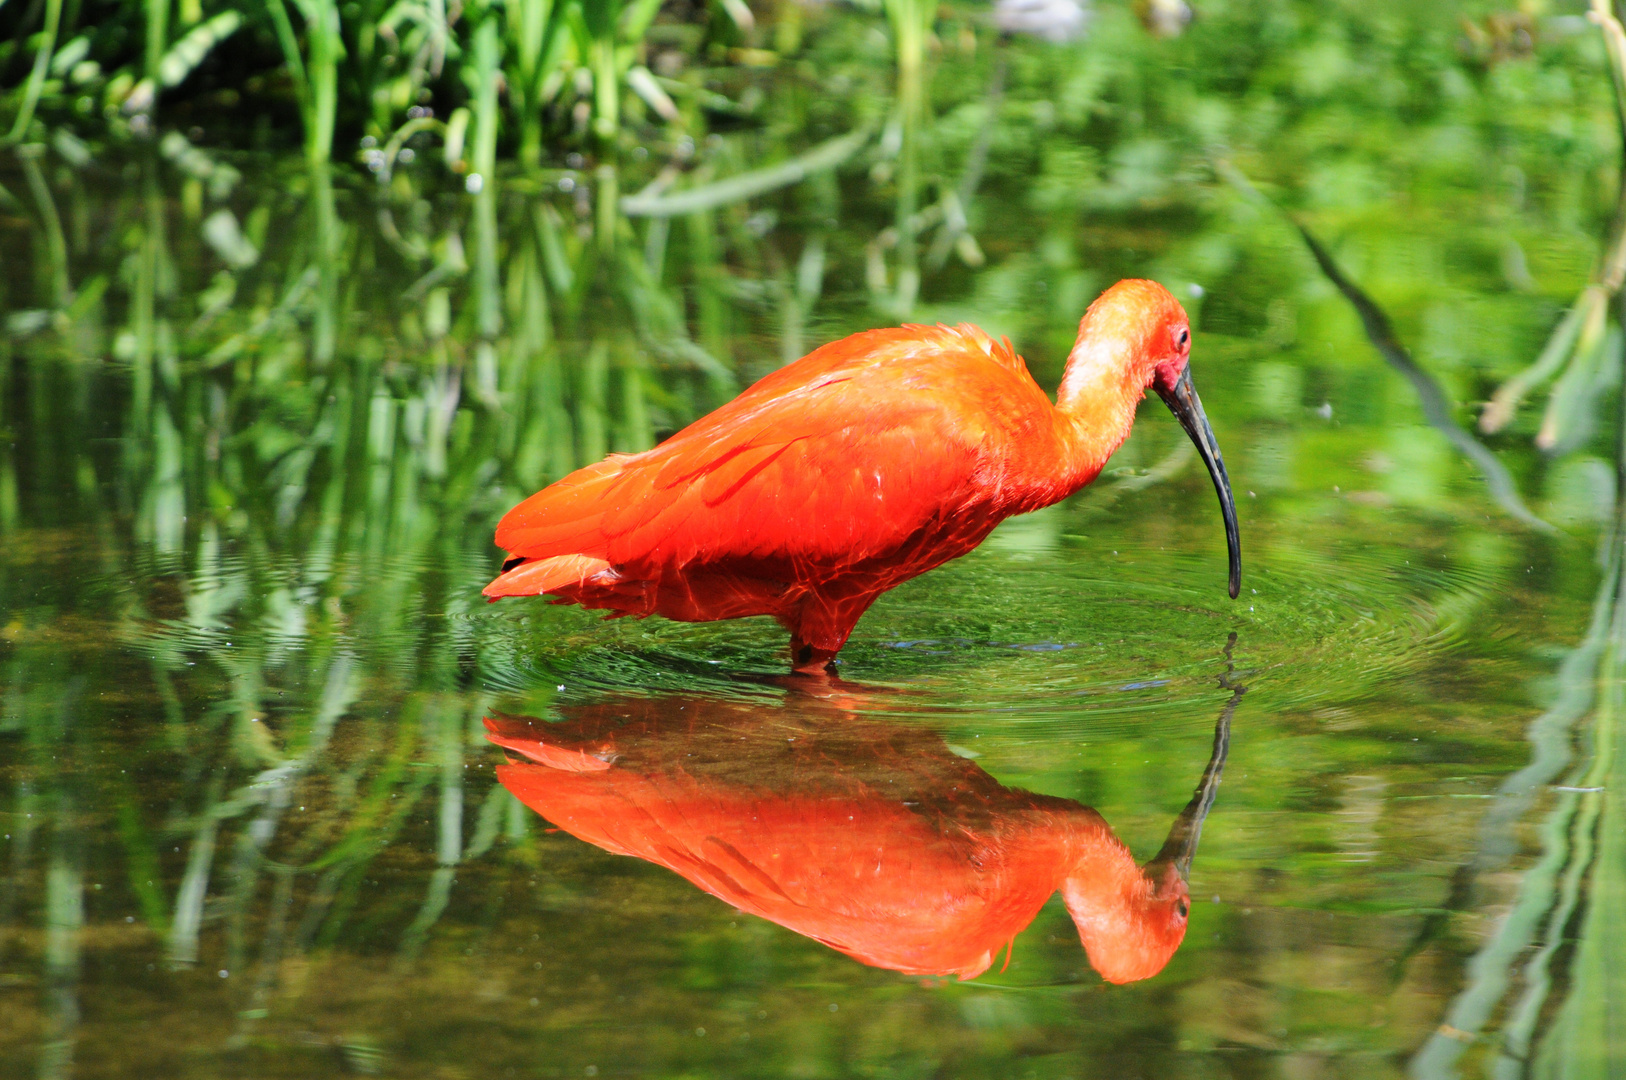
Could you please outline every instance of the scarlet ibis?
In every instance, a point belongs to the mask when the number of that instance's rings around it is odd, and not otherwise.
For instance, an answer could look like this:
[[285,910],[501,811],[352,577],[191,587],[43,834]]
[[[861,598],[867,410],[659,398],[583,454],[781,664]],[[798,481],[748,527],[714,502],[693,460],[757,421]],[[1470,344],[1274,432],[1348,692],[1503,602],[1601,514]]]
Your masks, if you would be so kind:
[[687,622],[770,614],[791,632],[792,667],[799,672],[820,672],[833,660],[862,614],[882,592],[975,548],[1003,518],[1054,504],[1092,481],[1129,434],[1138,402],[1150,387],[1162,397],[1197,446],[1219,494],[1228,544],[1230,596],[1240,588],[1239,536],[1228,475],[1188,369],[1192,333],[1181,303],[1155,282],[1131,279],[1110,287],[1087,309],[1053,406],[1012,348],[973,326],[909,326],[863,332],[827,345],[765,377],[733,400],[644,453],[618,454],[574,472],[510,509],[498,525],[495,542],[511,556],[484,592],[490,598],[543,594],[617,616],[658,614]]
[[1059,888],[1093,967],[1110,983],[1144,980],[1162,969],[1183,940],[1190,906],[1186,876],[1223,767],[1238,688],[1216,727],[1214,751],[1197,791],[1158,854],[1142,868],[1097,811],[1076,802],[1006,787],[928,730],[864,716],[813,698],[778,709],[708,697],[625,699],[567,708],[564,723],[496,715],[486,720],[490,739],[515,755],[497,773],[506,789],[553,824],[587,843],[665,867],[733,906],[819,941],[866,964],[913,974],[975,976],[986,970]]

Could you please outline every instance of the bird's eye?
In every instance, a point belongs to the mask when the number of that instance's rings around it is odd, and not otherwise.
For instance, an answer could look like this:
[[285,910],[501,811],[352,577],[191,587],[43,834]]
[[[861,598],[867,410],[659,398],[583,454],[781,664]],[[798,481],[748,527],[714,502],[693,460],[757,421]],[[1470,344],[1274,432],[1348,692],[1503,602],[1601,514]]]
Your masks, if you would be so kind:
[[1183,350],[1188,344],[1189,340],[1189,328],[1182,327],[1176,336],[1176,347]]
[[1182,919],[1187,918],[1189,910],[1189,902],[1183,898],[1178,900],[1175,906],[1175,910],[1178,917]]

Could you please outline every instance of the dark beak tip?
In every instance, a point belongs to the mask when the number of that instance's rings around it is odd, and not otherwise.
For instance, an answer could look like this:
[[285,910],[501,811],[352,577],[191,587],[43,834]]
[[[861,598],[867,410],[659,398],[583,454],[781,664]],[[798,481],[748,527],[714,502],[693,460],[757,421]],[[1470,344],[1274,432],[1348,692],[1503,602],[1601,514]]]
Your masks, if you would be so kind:
[[1233,580],[1229,582],[1228,589],[1230,598],[1234,600],[1238,598],[1240,590],[1240,584],[1239,580]]

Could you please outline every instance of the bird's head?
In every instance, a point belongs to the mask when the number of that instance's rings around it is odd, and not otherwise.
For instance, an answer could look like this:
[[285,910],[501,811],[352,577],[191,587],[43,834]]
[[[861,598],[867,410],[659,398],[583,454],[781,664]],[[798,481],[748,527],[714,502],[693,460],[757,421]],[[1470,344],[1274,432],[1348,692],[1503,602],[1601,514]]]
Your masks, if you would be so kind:
[[1191,349],[1190,319],[1180,302],[1159,283],[1142,279],[1124,279],[1107,289],[1091,304],[1080,324],[1079,350],[1099,345],[1105,346],[1100,362],[1122,368],[1122,376],[1137,390],[1172,387],[1187,367]]
[[1071,878],[1063,885],[1064,898],[1092,967],[1108,982],[1120,984],[1151,978],[1163,969],[1184,940],[1190,906],[1189,889],[1185,878],[1173,864],[1153,864],[1123,881],[1118,888],[1102,893],[1099,881]]
[[1220,500],[1228,544],[1229,573],[1228,592],[1233,599],[1239,594],[1241,573],[1239,531],[1229,479],[1214,433],[1192,382],[1189,366],[1192,342],[1189,317],[1180,302],[1159,283],[1141,279],[1123,279],[1108,289],[1090,306],[1082,322],[1074,356],[1099,348],[1100,362],[1117,365],[1130,390],[1137,394],[1151,388],[1163,399],[1195,445],[1209,471]]

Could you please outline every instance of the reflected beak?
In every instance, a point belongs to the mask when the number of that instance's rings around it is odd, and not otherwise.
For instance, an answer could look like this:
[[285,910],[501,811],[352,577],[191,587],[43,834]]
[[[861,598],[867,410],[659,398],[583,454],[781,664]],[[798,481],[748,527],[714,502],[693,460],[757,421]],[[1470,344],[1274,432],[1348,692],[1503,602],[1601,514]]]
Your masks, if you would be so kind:
[[1189,882],[1191,868],[1199,843],[1202,829],[1208,809],[1212,806],[1213,796],[1210,792],[1204,804],[1187,808],[1175,822],[1166,841],[1164,850],[1168,852],[1167,857],[1178,872],[1181,880]]
[[1154,858],[1148,861],[1144,870],[1155,877],[1165,868],[1171,866],[1177,871],[1180,880],[1189,882],[1191,868],[1199,843],[1203,825],[1216,795],[1223,763],[1221,758],[1220,768],[1210,767],[1191,800],[1174,822],[1163,845]]
[[1191,380],[1190,370],[1187,366],[1172,387],[1165,389],[1154,380],[1154,387],[1178,420],[1197,448],[1210,474],[1219,498],[1224,519],[1229,559],[1229,595],[1234,599],[1239,595],[1241,575],[1239,532],[1234,501],[1226,469],[1212,429]]
[[1203,824],[1214,803],[1228,756],[1232,719],[1238,704],[1247,687],[1230,683],[1230,651],[1236,636],[1233,632],[1226,648],[1227,671],[1220,679],[1220,686],[1232,689],[1232,696],[1222,709],[1216,724],[1210,758],[1191,799],[1172,825],[1164,844],[1155,857],[1147,863],[1145,869],[1156,880],[1164,868],[1172,866],[1181,880],[1188,882],[1192,863],[1199,844]]

